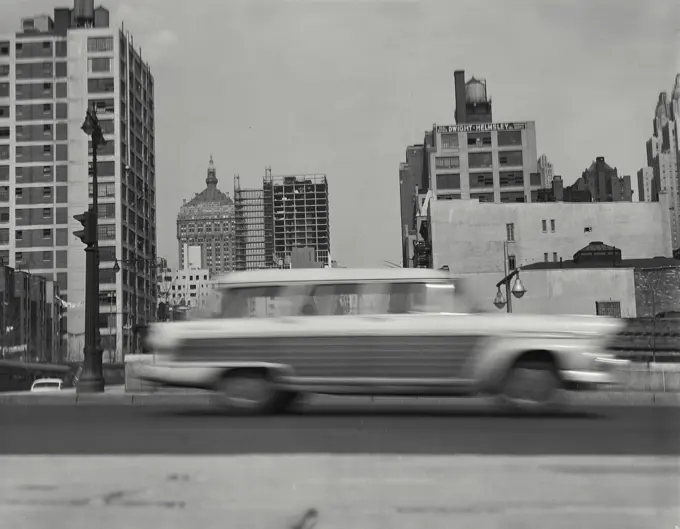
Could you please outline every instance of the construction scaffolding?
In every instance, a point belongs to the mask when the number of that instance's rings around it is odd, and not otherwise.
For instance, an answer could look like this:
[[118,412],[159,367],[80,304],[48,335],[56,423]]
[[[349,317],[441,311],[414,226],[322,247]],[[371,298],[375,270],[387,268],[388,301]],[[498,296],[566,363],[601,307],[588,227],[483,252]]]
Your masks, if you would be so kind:
[[235,248],[235,270],[251,270],[269,267],[265,258],[265,219],[263,189],[241,189],[239,175],[234,175],[234,200],[235,230],[234,238]]
[[314,250],[315,261],[330,265],[330,229],[328,184],[326,175],[271,176],[271,169],[267,168],[263,182],[265,254],[274,266],[282,267],[290,262],[291,253],[294,248],[310,248]]

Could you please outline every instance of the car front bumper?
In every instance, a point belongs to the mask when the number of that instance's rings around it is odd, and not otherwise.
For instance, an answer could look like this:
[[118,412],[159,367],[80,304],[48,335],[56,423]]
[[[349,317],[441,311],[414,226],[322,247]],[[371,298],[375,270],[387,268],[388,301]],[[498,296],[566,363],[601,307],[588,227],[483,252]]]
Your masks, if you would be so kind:
[[602,370],[565,370],[560,373],[563,380],[568,389],[579,390],[590,390],[616,386],[621,384],[621,378],[615,371],[611,370],[604,371]]

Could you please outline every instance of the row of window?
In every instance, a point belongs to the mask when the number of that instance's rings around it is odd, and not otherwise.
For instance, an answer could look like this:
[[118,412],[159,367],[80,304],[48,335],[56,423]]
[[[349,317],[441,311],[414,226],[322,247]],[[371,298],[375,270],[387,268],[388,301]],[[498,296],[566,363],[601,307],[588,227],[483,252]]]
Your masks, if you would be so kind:
[[[436,175],[436,181],[437,189],[446,190],[457,190],[461,188],[460,173],[445,173]],[[522,187],[524,184],[524,174],[520,171],[500,171],[498,181],[500,187]],[[470,189],[494,188],[494,177],[493,173],[487,172],[481,173],[472,173],[468,175]],[[534,173],[530,175],[530,185],[535,186],[540,185],[541,180],[540,173]]]
[[[476,152],[474,153],[468,153],[468,165],[470,169],[485,168],[489,168],[493,167],[493,152]],[[498,153],[499,166],[523,166],[523,158],[522,151],[509,151]],[[459,156],[441,156],[435,158],[435,169],[460,169],[460,160]]]
[[[491,132],[481,132],[477,133],[467,133],[465,136],[468,148],[483,148],[492,146],[492,136]],[[514,146],[522,146],[522,131],[497,131],[497,144],[499,147]],[[443,133],[441,136],[442,149],[449,150],[455,150],[459,149],[459,134],[455,133]]]

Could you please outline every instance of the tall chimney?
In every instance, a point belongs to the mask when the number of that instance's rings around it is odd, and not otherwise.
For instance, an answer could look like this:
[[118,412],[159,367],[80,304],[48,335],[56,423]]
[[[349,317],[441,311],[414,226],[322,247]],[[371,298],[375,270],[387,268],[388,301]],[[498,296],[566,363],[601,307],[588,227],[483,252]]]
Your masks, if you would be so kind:
[[466,107],[465,76],[464,70],[456,70],[454,73],[454,87],[455,109],[454,117],[455,117],[456,124],[464,124],[467,122]]

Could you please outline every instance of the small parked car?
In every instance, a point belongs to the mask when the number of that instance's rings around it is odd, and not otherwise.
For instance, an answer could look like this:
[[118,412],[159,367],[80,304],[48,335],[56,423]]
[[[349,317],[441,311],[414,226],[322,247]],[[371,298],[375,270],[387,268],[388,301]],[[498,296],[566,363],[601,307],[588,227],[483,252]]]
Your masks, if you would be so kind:
[[138,367],[138,377],[168,386],[215,390],[229,407],[252,412],[274,412],[284,410],[304,394],[392,396],[451,396],[494,395],[514,406],[534,408],[555,404],[563,390],[595,389],[615,384],[617,361],[605,348],[623,325],[620,320],[594,316],[556,316],[476,312],[465,282],[444,270],[422,269],[357,269],[329,268],[234,272],[219,279],[218,297],[210,317],[189,321],[153,324],[148,331],[146,347],[155,355],[155,362]]
[[31,387],[31,392],[50,392],[61,391],[63,388],[63,382],[61,379],[53,378],[41,378],[34,381]]

